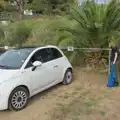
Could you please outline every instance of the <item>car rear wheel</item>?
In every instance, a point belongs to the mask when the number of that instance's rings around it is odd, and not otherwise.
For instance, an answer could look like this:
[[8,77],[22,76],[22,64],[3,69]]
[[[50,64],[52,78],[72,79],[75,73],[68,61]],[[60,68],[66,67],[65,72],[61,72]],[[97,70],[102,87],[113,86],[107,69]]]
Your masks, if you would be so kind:
[[73,76],[72,71],[71,69],[67,69],[67,70],[64,75],[63,82],[61,82],[65,85],[67,85],[71,83],[72,81]]
[[27,90],[23,87],[19,87],[15,89],[14,89],[11,94],[9,99],[9,103],[8,103],[10,111],[11,110],[16,110],[17,111],[22,109],[25,108],[28,102],[28,98],[29,94]]

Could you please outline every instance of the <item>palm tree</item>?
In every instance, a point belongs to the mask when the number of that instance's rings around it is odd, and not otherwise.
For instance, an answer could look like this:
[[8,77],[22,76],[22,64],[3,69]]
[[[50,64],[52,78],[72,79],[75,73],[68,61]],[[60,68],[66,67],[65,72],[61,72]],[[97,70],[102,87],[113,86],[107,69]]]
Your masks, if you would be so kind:
[[[73,46],[78,47],[87,47],[91,48],[104,47],[108,47],[108,44],[109,40],[113,40],[113,42],[117,42],[119,41],[120,33],[120,4],[119,0],[111,0],[107,5],[101,4],[96,4],[95,2],[87,0],[87,1],[84,2],[83,5],[78,8],[75,8],[71,10],[71,18],[77,22],[77,24],[74,28],[66,27],[65,27],[61,29],[69,32],[72,33],[73,37],[72,43],[73,41]],[[91,53],[87,54],[87,55],[96,59],[96,53],[94,54],[89,54]],[[100,56],[102,59],[100,52],[97,57]]]
[[82,6],[78,8],[72,9],[71,13],[71,17],[78,23],[74,29],[68,28],[64,28],[64,30],[66,30],[72,33],[75,39],[77,38],[77,40],[75,40],[73,39],[74,44],[77,44],[78,47],[82,47],[80,46],[87,47],[101,47],[105,46],[109,39],[112,37],[116,38],[116,36],[118,37],[120,29],[120,8],[118,4],[119,4],[118,0],[113,0],[107,5],[100,4],[102,5],[100,5],[90,1],[86,1]]

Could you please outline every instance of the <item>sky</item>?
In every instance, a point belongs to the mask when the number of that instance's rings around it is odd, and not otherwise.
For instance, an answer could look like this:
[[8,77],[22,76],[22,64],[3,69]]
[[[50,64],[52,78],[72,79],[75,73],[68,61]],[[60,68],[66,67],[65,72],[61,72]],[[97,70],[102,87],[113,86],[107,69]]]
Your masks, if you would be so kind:
[[[103,3],[107,3],[108,0],[94,0],[95,2],[100,4]],[[78,0],[78,6],[82,4],[83,1],[86,1],[84,0]]]

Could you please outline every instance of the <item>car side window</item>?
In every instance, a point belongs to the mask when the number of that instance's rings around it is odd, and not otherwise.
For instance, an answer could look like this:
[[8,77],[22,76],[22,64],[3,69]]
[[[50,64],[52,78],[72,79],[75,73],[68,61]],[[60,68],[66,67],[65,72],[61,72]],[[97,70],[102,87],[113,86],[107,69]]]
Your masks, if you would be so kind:
[[57,49],[53,48],[44,48],[46,49],[42,49],[36,52],[31,58],[25,68],[27,68],[32,67],[32,63],[36,61],[41,61],[43,63],[53,60],[57,59],[61,57],[62,57],[62,55]]
[[62,57],[63,55],[59,52],[61,51],[59,51],[55,48],[50,48],[51,54],[51,60],[54,60]]
[[46,49],[42,49],[40,50],[39,50],[32,56],[27,65],[25,68],[27,68],[32,67],[32,63],[36,61],[41,61],[43,63],[48,62],[46,61],[50,61],[49,60],[48,56],[49,58],[48,53]]

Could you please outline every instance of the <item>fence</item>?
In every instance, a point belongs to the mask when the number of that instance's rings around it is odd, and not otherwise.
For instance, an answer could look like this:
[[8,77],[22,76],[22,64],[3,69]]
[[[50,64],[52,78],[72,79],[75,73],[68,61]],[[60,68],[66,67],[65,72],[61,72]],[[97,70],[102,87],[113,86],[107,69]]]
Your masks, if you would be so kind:
[[[73,66],[77,67],[86,68],[90,68],[94,70],[105,72],[108,72],[109,75],[110,71],[110,49],[106,48],[74,48],[73,46],[70,46],[66,47],[60,47],[60,48],[68,58],[69,59]],[[4,47],[0,47],[0,49],[10,49],[15,47],[10,47],[6,46]]]
[[108,72],[109,75],[110,71],[110,49],[106,48],[75,48],[71,46],[72,47],[62,48],[62,47],[60,48],[65,54],[71,62],[73,66],[78,67],[90,68],[91,69],[103,72]]

